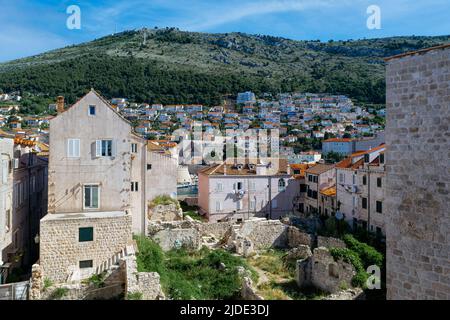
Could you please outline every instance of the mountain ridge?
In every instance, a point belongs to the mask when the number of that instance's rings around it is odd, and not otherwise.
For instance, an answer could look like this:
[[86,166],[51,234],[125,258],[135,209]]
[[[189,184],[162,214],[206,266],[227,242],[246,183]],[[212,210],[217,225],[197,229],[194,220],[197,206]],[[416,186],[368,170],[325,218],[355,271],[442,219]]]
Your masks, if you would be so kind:
[[4,91],[19,91],[52,96],[61,94],[67,96],[69,102],[74,100],[88,89],[94,87],[107,97],[122,96],[141,102],[162,103],[194,103],[215,104],[220,103],[223,95],[249,90],[257,92],[306,91],[345,94],[362,102],[375,103],[384,103],[384,58],[390,56],[450,42],[450,36],[424,37],[415,36],[321,42],[312,40],[294,40],[278,37],[240,33],[227,33],[217,34],[180,31],[174,28],[160,29],[145,29],[123,32],[80,44],[53,50],[37,55],[0,64],[0,89]]

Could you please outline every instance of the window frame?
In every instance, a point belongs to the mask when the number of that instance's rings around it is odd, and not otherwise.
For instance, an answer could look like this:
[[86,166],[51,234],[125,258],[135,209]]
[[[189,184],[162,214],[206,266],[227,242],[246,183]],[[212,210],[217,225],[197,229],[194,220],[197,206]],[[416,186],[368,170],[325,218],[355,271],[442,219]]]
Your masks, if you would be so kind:
[[[76,159],[80,158],[81,150],[81,146],[80,139],[78,138],[68,138],[67,141],[67,158],[72,159]],[[73,147],[77,146],[76,150],[76,154],[72,153],[72,150],[73,152],[75,148]],[[73,144],[76,142],[78,144]],[[71,141],[72,143],[72,145],[71,146]]]
[[[96,116],[96,105],[89,105],[88,108],[88,115],[91,116]],[[91,112],[93,109],[94,113],[92,114]]]
[[383,212],[383,203],[382,201],[378,201],[377,199],[376,204],[376,212],[380,214],[384,213]]
[[[100,204],[100,199],[101,191],[100,184],[96,183],[88,183],[83,185],[83,210],[99,210],[101,205]],[[92,187],[96,187],[97,189],[97,207],[87,206],[86,205],[86,188],[89,187],[92,189]],[[90,198],[91,203],[92,201],[92,193],[91,191]]]
[[[91,259],[89,260],[80,260],[79,263],[79,269],[88,269],[93,268],[93,260]],[[88,263],[86,262],[90,262],[89,266],[82,266],[83,263]]]
[[[78,242],[81,243],[89,242],[93,242],[95,238],[94,237],[94,227],[79,227],[78,230]],[[81,234],[82,230],[90,230],[90,235],[89,239],[91,240],[82,240],[81,238]]]

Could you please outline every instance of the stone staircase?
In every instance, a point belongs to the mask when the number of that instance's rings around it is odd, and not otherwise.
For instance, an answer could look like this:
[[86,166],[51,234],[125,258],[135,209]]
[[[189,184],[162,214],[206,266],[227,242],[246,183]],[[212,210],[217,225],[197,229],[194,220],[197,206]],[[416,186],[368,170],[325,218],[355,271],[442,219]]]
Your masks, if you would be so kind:
[[70,271],[67,279],[67,283],[77,283],[84,279],[87,279],[94,275],[102,274],[102,273],[117,269],[119,266],[120,260],[130,255],[134,255],[137,251],[137,245],[133,242],[111,257],[96,267],[97,268],[80,269],[73,265]]

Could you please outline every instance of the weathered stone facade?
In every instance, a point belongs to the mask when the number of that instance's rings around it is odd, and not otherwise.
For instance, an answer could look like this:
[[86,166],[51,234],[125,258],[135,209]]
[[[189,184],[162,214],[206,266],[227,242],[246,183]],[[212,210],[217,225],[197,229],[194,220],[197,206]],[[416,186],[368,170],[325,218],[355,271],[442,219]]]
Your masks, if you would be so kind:
[[150,221],[178,221],[183,220],[183,212],[181,208],[175,204],[170,204],[168,205],[162,205],[150,206],[148,212],[148,217]]
[[336,261],[334,259],[327,248],[319,247],[314,250],[312,255],[306,258],[297,261],[296,274],[296,280],[299,287],[307,287],[312,286],[328,293],[335,293],[345,288],[351,287],[352,278],[356,275],[356,271],[352,265],[342,260]]
[[450,46],[446,46],[390,59],[387,63],[387,108],[386,141],[387,145],[386,174],[387,189],[386,196],[387,222],[387,299],[450,299],[450,213],[449,209],[450,197],[450,129]]
[[334,248],[346,248],[346,245],[344,241],[343,240],[331,237],[327,237],[319,236],[317,238],[317,247]]
[[[122,212],[113,212],[109,213],[101,212],[103,213],[71,214],[52,214],[48,215],[41,220],[40,255],[40,261],[45,277],[55,282],[66,282],[71,273],[79,268],[80,261],[92,260],[92,269],[96,268],[119,252],[129,244],[132,240],[132,233],[131,216]],[[93,241],[79,242],[79,228],[93,227]]]

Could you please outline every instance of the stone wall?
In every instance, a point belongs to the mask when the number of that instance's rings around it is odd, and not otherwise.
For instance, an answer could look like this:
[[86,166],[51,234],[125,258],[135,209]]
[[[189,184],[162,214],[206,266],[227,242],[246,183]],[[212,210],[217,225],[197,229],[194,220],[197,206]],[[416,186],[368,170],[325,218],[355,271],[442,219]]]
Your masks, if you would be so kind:
[[150,221],[178,221],[183,220],[183,212],[181,208],[177,205],[173,203],[174,204],[162,205],[158,205],[151,207],[149,207],[148,213],[148,217]]
[[296,280],[299,287],[307,287],[312,286],[328,293],[335,293],[345,288],[351,287],[351,281],[356,273],[354,267],[350,264],[341,260],[335,261],[327,248],[320,247],[313,250],[313,254],[309,257],[297,261],[296,274]]
[[289,226],[284,224],[277,220],[255,219],[244,221],[239,231],[239,235],[253,242],[253,245],[256,250],[270,248],[284,248],[288,246],[288,231]]
[[231,222],[223,222],[209,223],[205,223],[199,224],[199,228],[200,232],[204,235],[211,235],[218,239],[222,239],[233,225],[233,222],[229,221]]
[[149,237],[159,244],[164,251],[168,251],[172,249],[184,247],[184,248],[196,250],[201,248],[202,242],[202,236],[198,228],[198,223],[193,221],[183,220],[184,221],[166,222],[153,222],[149,223],[148,230]]
[[[40,255],[40,261],[45,277],[56,283],[61,282],[65,282],[73,270],[79,269],[79,262],[85,260],[92,260],[94,269],[98,266],[114,256],[129,244],[132,240],[132,235],[131,216],[120,212],[114,213],[62,214],[49,214],[41,220]],[[79,227],[93,227],[94,237],[93,241],[85,242],[79,242]]]
[[127,297],[133,294],[142,294],[142,300],[163,300],[165,297],[162,291],[160,283],[160,275],[156,272],[138,272],[137,267],[136,258],[133,254],[132,256],[128,257],[122,261],[121,265],[124,271],[126,280],[125,281],[125,296]]
[[319,236],[317,238],[317,247],[334,248],[346,248],[346,245],[344,241],[336,238]]
[[443,49],[435,49],[419,54],[408,55],[388,61],[386,78],[387,88],[387,106],[386,141],[387,145],[386,172],[386,203],[382,208],[386,208],[387,264],[387,299],[450,299],[450,218],[448,206],[450,202],[450,106],[450,46]]

